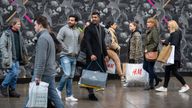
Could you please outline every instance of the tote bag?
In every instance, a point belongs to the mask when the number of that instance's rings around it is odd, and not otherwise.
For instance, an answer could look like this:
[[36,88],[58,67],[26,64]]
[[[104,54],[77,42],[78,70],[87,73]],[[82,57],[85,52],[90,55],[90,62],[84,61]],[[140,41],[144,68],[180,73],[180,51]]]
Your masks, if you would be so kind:
[[[88,65],[87,69],[83,69],[82,74],[82,76],[80,78],[79,84],[82,84],[90,86],[99,87],[104,88],[106,86],[106,82],[108,74],[109,73],[107,73],[103,71],[104,72],[97,71],[89,70],[89,66],[93,63],[92,62]],[[100,68],[102,70],[103,70],[100,65],[99,65],[97,61],[95,61]]]
[[113,60],[111,58],[107,63],[107,73],[111,74],[115,74],[116,72],[116,66]]
[[36,82],[31,82],[29,85],[29,99],[27,104],[26,107],[32,107],[43,108],[47,108],[48,91],[48,88],[49,84],[45,82],[42,82],[42,81],[38,84],[40,85],[36,85]]
[[148,82],[148,73],[143,69],[143,65],[141,62],[140,64],[126,63],[126,80],[128,85],[131,83],[143,83],[145,86]]
[[157,61],[158,61],[162,63],[166,63],[171,53],[172,48],[170,44],[166,46],[164,45],[157,59]]

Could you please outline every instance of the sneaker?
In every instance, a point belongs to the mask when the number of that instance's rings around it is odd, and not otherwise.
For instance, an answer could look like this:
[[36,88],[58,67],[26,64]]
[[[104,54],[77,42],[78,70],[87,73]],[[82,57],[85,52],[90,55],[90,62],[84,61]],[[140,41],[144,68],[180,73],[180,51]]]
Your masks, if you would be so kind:
[[61,90],[60,92],[56,87],[56,90],[60,99],[62,98],[61,94]]
[[66,97],[65,100],[68,101],[73,101],[74,102],[78,101],[78,99],[72,96],[68,97]]
[[126,79],[123,75],[121,78],[121,82],[125,82],[126,80]]
[[166,88],[162,86],[160,87],[155,89],[156,91],[163,92],[167,92],[167,88]]
[[190,88],[188,85],[186,85],[182,87],[181,88],[179,91],[181,93],[188,91]]

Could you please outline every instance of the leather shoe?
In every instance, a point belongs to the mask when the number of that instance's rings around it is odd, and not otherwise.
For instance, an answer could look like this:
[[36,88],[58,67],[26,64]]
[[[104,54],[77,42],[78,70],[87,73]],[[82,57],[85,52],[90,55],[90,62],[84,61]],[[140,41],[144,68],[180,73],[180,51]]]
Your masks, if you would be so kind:
[[145,88],[143,89],[145,90],[154,90],[154,87],[149,86]]
[[96,101],[98,101],[98,98],[94,95],[96,94],[89,94],[89,100]]

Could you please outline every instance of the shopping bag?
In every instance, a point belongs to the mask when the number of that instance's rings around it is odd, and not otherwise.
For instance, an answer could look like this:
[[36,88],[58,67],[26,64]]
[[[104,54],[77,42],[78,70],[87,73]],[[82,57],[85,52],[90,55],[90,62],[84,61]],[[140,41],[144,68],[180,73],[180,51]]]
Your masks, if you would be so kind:
[[29,99],[27,103],[26,107],[36,107],[41,108],[39,107],[43,108],[47,108],[48,92],[48,88],[49,84],[45,82],[42,82],[42,81],[38,84],[40,85],[36,85],[36,82],[31,82],[29,85]]
[[143,69],[143,64],[141,63],[142,64],[138,64],[126,63],[126,77],[127,85],[131,84],[131,83],[135,85],[135,86],[138,85],[146,85],[148,82],[148,77],[149,77],[147,72]]
[[155,61],[157,59],[158,55],[158,51],[153,51],[155,52],[149,52],[145,53],[145,57],[147,61]]
[[161,62],[162,63],[166,63],[171,53],[172,48],[170,44],[166,45],[165,44],[160,52],[159,57],[158,55],[157,61]]
[[84,51],[80,51],[77,57],[77,61],[82,63],[85,64],[86,62],[86,53]]
[[174,60],[175,50],[175,46],[173,45],[170,46],[172,47],[171,50],[172,48],[169,58],[167,60],[166,64],[169,65],[174,64]]
[[111,58],[107,63],[107,73],[111,74],[115,74],[116,72],[116,66],[113,60]]
[[[80,76],[80,80],[79,82],[80,84],[84,84],[86,85],[99,87],[104,88],[106,86],[106,82],[108,74],[109,73],[104,72],[89,70],[88,71],[89,66],[93,63],[91,62],[87,68],[88,69],[83,69],[82,74],[81,78]],[[102,70],[103,70],[98,63],[99,62],[96,62],[97,64],[101,69]]]

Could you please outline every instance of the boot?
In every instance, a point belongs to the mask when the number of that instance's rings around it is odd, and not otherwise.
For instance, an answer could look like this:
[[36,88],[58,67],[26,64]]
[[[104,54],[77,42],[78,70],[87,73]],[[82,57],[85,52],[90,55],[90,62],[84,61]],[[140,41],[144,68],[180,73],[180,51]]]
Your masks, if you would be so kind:
[[4,97],[8,97],[8,92],[7,87],[5,88],[1,85],[0,84],[0,89],[1,93]]
[[10,88],[9,89],[9,97],[13,97],[18,98],[20,97],[20,94],[15,91],[17,90]]
[[89,100],[96,101],[98,101],[98,98],[94,95],[96,94],[89,94]]

